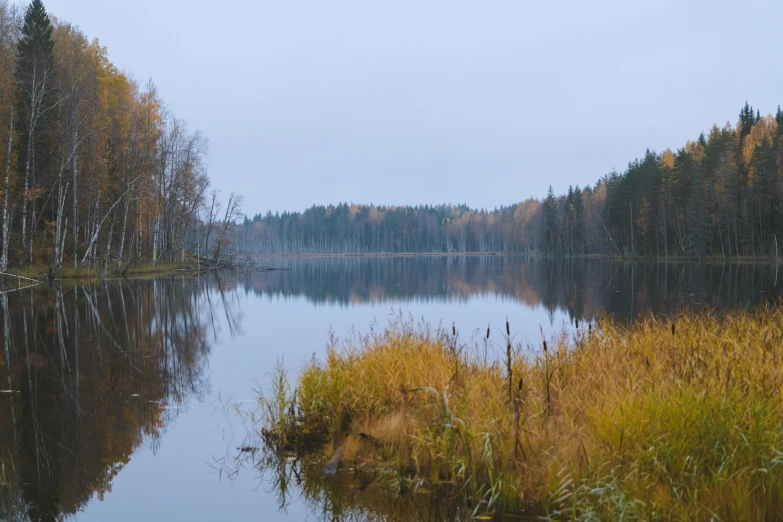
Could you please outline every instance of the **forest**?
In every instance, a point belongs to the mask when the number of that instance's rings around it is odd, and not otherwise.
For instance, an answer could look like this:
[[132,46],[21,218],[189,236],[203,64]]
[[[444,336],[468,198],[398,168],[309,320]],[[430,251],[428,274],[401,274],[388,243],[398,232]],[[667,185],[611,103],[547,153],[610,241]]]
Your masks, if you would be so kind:
[[208,194],[209,182],[206,163],[208,142],[199,131],[193,131],[168,108],[151,79],[141,85],[112,64],[98,40],[91,40],[75,25],[49,16],[40,0],[35,0],[24,10],[4,0],[0,0],[0,139],[2,154],[0,186],[2,233],[0,271],[23,266],[72,267],[96,267],[142,261],[149,263],[183,261],[187,252],[203,253],[227,232],[227,224],[238,216],[239,202],[233,194],[219,223],[220,203],[216,193]]
[[34,0],[24,11],[6,0],[0,0],[0,195],[2,233],[0,273],[11,267],[118,267],[133,262],[172,263],[229,250],[255,254],[466,253],[521,253],[530,255],[601,256],[650,259],[776,257],[779,249],[777,236],[783,232],[783,112],[765,116],[745,102],[736,123],[713,127],[677,150],[647,151],[621,172],[611,171],[591,186],[569,188],[567,194],[555,195],[553,189],[542,199],[530,199],[491,210],[451,204],[408,206],[361,204],[315,205],[303,212],[263,213],[241,221],[241,198],[232,194],[224,208],[216,191],[209,192],[207,169],[208,142],[201,132],[194,131],[167,106],[152,80],[140,84],[109,61],[106,49],[74,25],[49,16],[40,0]]
[[341,203],[335,206],[314,206],[302,212],[258,215],[244,220],[239,239],[242,250],[257,253],[312,254],[409,252],[434,253],[496,252],[576,256],[592,255],[657,259],[718,257],[723,258],[778,256],[778,234],[783,238],[783,112],[779,107],[775,115],[763,116],[746,102],[735,125],[715,126],[678,150],[657,153],[648,149],[642,157],[631,162],[623,172],[611,171],[593,186],[569,188],[566,195],[556,196],[551,188],[543,200],[531,199],[489,211],[460,205],[414,206],[384,206]]

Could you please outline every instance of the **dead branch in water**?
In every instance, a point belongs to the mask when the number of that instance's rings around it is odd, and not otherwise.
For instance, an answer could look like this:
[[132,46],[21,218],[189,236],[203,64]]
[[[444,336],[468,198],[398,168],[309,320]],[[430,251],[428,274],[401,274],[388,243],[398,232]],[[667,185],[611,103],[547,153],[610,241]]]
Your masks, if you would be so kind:
[[[4,276],[17,278],[18,283],[18,287],[0,292],[0,295],[5,295],[9,293],[26,289],[31,288],[37,286],[43,282],[43,281],[18,275],[5,272],[0,272],[0,276]],[[30,281],[34,284],[30,284],[23,286],[21,285],[22,280],[26,281]]]

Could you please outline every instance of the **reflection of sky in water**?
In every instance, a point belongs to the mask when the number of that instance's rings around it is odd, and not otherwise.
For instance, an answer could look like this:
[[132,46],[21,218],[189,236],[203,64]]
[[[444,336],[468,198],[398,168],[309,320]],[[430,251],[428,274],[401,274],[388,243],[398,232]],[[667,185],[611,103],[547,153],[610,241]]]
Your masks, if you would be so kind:
[[[116,371],[123,384],[145,382],[159,393],[180,393],[187,398],[182,408],[168,410],[154,453],[148,444],[140,447],[112,482],[102,502],[95,498],[75,518],[80,521],[129,520],[302,520],[309,508],[295,502],[282,514],[255,472],[243,469],[235,480],[222,480],[210,464],[241,444],[246,433],[235,417],[224,414],[220,401],[241,401],[248,408],[280,359],[294,374],[306,358],[323,356],[330,332],[341,339],[382,329],[398,314],[450,330],[454,323],[463,342],[483,342],[488,323],[498,351],[507,317],[516,342],[540,351],[541,329],[548,336],[560,332],[572,317],[591,319],[604,310],[619,317],[629,317],[643,309],[661,311],[708,302],[718,306],[751,305],[779,297],[776,270],[768,265],[715,265],[529,261],[519,258],[431,258],[270,260],[270,265],[291,266],[292,271],[239,275],[204,275],[197,282],[182,278],[127,282],[109,282],[57,290],[42,286],[34,291],[9,295],[14,338],[11,356],[17,386],[28,386],[24,370],[29,364],[50,381],[36,392],[44,396],[65,391],[64,400],[42,411],[57,411],[62,417],[42,420],[57,437],[57,430],[69,430],[62,442],[78,446],[73,439],[112,441],[116,431],[138,429],[139,424],[113,425],[109,422],[90,422],[91,400],[103,393],[111,393],[103,403],[109,414],[130,400],[109,376]],[[28,364],[20,344],[22,309],[37,302],[37,320],[41,339]],[[81,375],[74,379],[74,304],[79,303]],[[80,382],[85,403],[82,417],[75,423],[69,398]],[[58,310],[64,311],[59,320],[70,321],[63,351],[56,339]],[[28,420],[20,401],[16,413],[7,411],[9,402],[1,401],[0,422],[14,415]],[[127,350],[146,371],[134,374],[118,350]],[[55,469],[52,484],[61,490],[71,479],[65,471]],[[104,439],[84,430],[94,425],[106,431]],[[134,343],[138,335],[148,344],[140,350]],[[86,441],[77,451],[92,457]],[[173,371],[163,376],[172,353]],[[104,360],[116,366],[105,374]],[[195,339],[204,344],[197,350],[191,347]],[[157,343],[166,341],[166,357]],[[202,329],[193,328],[198,315]],[[88,294],[95,307],[86,304]]]
[[221,480],[208,463],[241,443],[244,436],[243,428],[234,419],[228,420],[218,407],[218,395],[238,401],[254,399],[253,390],[263,385],[265,378],[282,356],[287,367],[294,371],[304,359],[323,354],[330,330],[343,339],[353,332],[366,333],[374,320],[382,328],[393,312],[423,318],[433,325],[441,321],[450,328],[454,322],[464,339],[474,335],[482,339],[488,323],[492,325],[494,338],[499,338],[507,315],[518,340],[527,338],[534,342],[540,341],[539,324],[548,332],[560,326],[567,316],[558,312],[551,314],[541,306],[531,309],[509,298],[478,296],[452,304],[401,299],[393,303],[367,303],[344,306],[316,306],[304,297],[282,298],[240,293],[233,305],[241,313],[240,332],[233,340],[229,334],[220,299],[213,293],[216,320],[220,321],[221,337],[212,350],[208,370],[212,393],[202,404],[194,402],[170,426],[156,455],[146,449],[140,450],[113,482],[112,493],[106,495],[103,502],[94,501],[76,519],[80,521],[193,520],[303,520],[309,510],[300,502],[294,502],[285,513],[279,513],[274,497],[266,493],[267,487],[252,471],[242,470],[236,480]]

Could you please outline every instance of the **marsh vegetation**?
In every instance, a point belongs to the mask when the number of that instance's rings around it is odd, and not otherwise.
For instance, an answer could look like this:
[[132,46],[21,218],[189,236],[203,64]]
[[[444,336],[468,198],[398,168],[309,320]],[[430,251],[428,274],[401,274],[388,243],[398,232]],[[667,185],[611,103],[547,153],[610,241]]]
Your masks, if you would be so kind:
[[783,355],[783,313],[770,307],[749,311],[684,313],[667,318],[648,315],[628,326],[607,317],[531,346],[515,345],[509,324],[500,326],[507,345],[490,347],[491,328],[485,344],[463,345],[456,330],[436,331],[400,318],[357,342],[332,342],[325,356],[307,363],[292,383],[281,369],[263,400],[262,440],[274,451],[306,455],[313,451],[327,458],[339,451],[342,468],[367,475],[401,493],[451,488],[472,516],[493,516],[505,513],[526,513],[561,520],[775,520],[783,510],[783,408],[781,359]]

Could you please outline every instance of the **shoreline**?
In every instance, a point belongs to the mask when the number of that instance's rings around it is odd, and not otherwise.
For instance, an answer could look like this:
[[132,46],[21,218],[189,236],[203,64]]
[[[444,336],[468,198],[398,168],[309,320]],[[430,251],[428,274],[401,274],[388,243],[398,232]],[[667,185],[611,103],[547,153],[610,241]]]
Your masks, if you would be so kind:
[[737,257],[704,256],[700,258],[688,256],[652,257],[640,257],[608,256],[597,254],[569,255],[553,255],[506,252],[421,252],[380,252],[376,253],[340,253],[332,254],[302,253],[288,254],[262,253],[246,254],[251,258],[309,259],[318,258],[367,258],[436,257],[511,257],[535,260],[594,260],[620,262],[657,263],[708,263],[712,264],[723,263],[740,263],[771,264],[783,262],[783,259],[776,259],[768,256],[760,257],[745,256]]
[[[179,272],[183,273],[191,273],[199,271],[196,265],[186,263],[160,264],[153,265],[145,263],[131,266],[126,269],[122,267],[109,268],[104,272],[96,268],[64,268],[50,275],[48,267],[9,268],[7,272],[0,274],[0,282],[4,280],[16,280],[17,284],[0,284],[0,293],[5,293],[26,288],[30,288],[48,282],[83,282],[103,280],[126,279],[134,279],[169,276]],[[201,270],[207,272],[207,268]]]
[[[553,261],[603,261],[619,263],[633,263],[678,264],[682,263],[707,264],[764,264],[775,265],[781,261],[768,257],[740,257],[736,258],[704,257],[635,258],[589,254],[581,255],[557,256],[536,254],[493,252],[460,252],[456,253],[436,252],[421,253],[409,252],[382,252],[378,253],[348,253],[326,254],[303,253],[293,254],[245,254],[250,259],[326,259],[349,258],[409,258],[476,257],[521,258],[528,260]],[[141,263],[125,268],[120,266],[109,268],[105,271],[95,268],[64,268],[53,274],[49,274],[50,267],[40,266],[21,268],[9,268],[7,272],[0,274],[0,282],[4,278],[28,279],[38,283],[48,281],[87,281],[123,278],[160,277],[172,275],[178,272],[190,273],[199,271],[198,265],[190,263],[157,264]],[[0,284],[0,291],[18,289],[12,286]],[[211,268],[202,268],[204,272]]]

